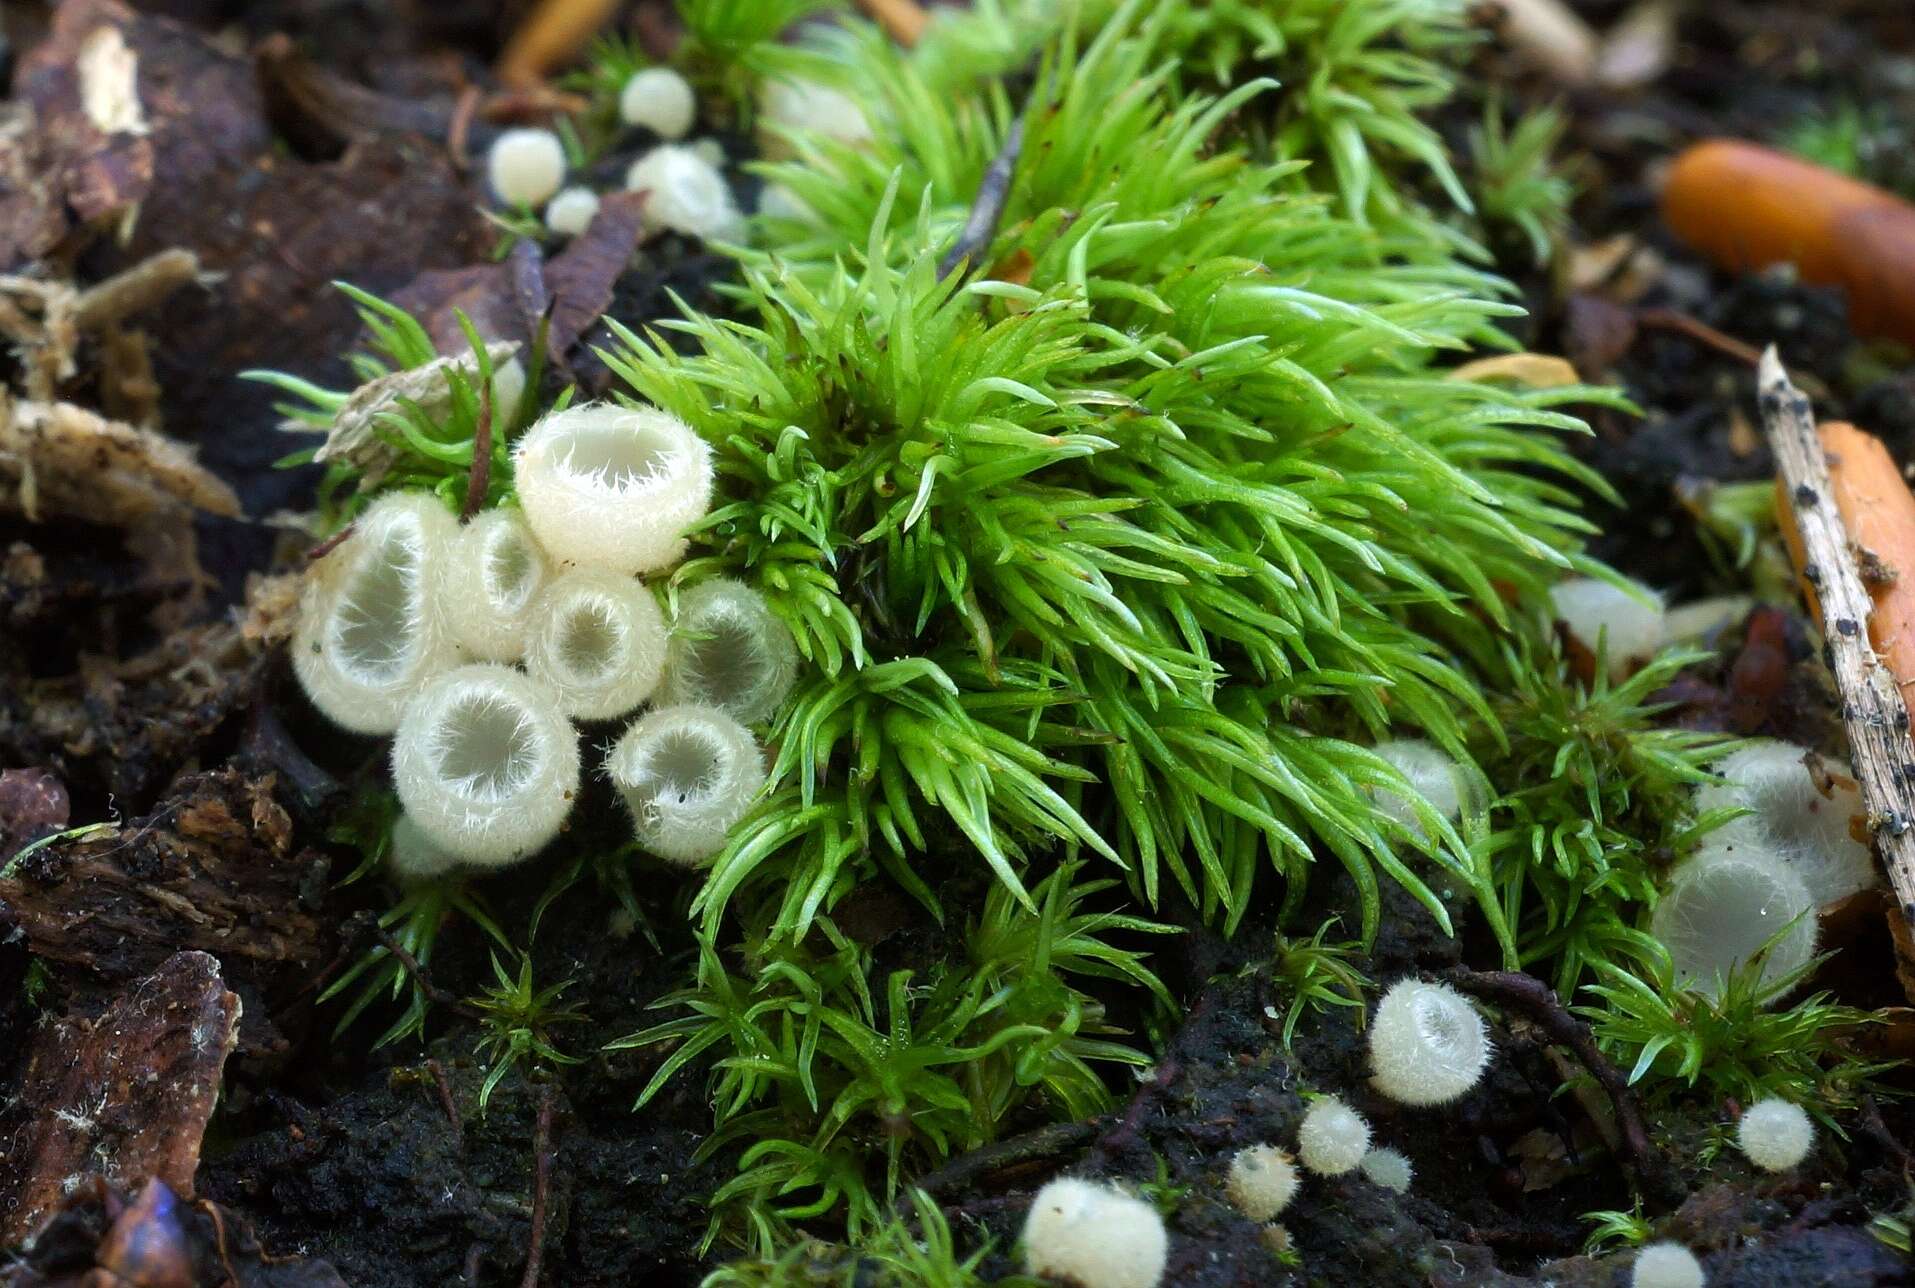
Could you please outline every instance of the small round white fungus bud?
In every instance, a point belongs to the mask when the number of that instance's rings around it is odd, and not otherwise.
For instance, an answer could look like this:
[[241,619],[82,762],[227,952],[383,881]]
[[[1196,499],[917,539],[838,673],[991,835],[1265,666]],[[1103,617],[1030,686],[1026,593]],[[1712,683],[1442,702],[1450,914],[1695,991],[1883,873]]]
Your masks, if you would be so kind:
[[454,638],[475,659],[508,663],[523,656],[531,605],[549,576],[545,557],[518,510],[494,509],[479,513],[462,529],[452,544],[443,581],[443,610]]
[[1026,1272],[1084,1288],[1155,1288],[1161,1282],[1167,1260],[1168,1238],[1161,1216],[1150,1204],[1105,1184],[1065,1176],[1047,1183],[1034,1198],[1022,1233]]
[[1301,1177],[1291,1156],[1282,1149],[1266,1144],[1246,1147],[1235,1155],[1230,1166],[1225,1188],[1231,1203],[1250,1220],[1261,1222],[1269,1221],[1289,1205],[1301,1185]]
[[788,133],[812,133],[855,147],[871,142],[875,136],[870,122],[855,99],[837,89],[815,81],[799,79],[769,81],[762,94],[762,116],[764,123],[775,126]]
[[310,567],[290,651],[296,675],[316,708],[341,727],[363,734],[390,734],[397,728],[403,703],[434,675],[459,661],[458,651],[443,621],[438,583],[457,522],[436,498],[419,492],[396,492],[375,501],[356,521],[351,535]]
[[666,67],[649,67],[636,72],[624,84],[619,97],[619,115],[626,124],[649,129],[665,140],[681,139],[690,129],[696,116],[696,100],[691,86],[678,72]]
[[[1454,821],[1461,813],[1461,782],[1458,764],[1430,741],[1419,739],[1402,739],[1381,742],[1373,749],[1378,756],[1397,770],[1437,813]],[[1416,837],[1424,837],[1425,831],[1410,801],[1401,794],[1388,788],[1376,788],[1373,798],[1379,811],[1400,823]]]
[[403,884],[408,885],[428,880],[443,874],[456,866],[457,857],[438,844],[422,830],[409,814],[402,811],[394,821],[389,838],[387,861],[395,877]]
[[1463,1095],[1480,1081],[1492,1053],[1484,1021],[1465,997],[1447,985],[1406,978],[1392,985],[1379,1001],[1369,1029],[1369,1043],[1374,1074],[1371,1084],[1382,1094],[1405,1105],[1424,1106],[1445,1104]]
[[769,183],[760,191],[757,212],[763,218],[790,220],[816,226],[820,222],[817,213],[790,188],[781,184]]
[[1562,622],[1571,638],[1594,655],[1601,640],[1610,679],[1621,680],[1654,656],[1665,638],[1665,612],[1662,597],[1644,587],[1635,586],[1633,594],[1605,581],[1584,577],[1565,579],[1550,590],[1556,620]]
[[1412,1181],[1414,1170],[1410,1160],[1398,1150],[1388,1147],[1370,1149],[1364,1155],[1359,1165],[1364,1176],[1374,1185],[1398,1193],[1407,1193]]
[[544,217],[547,228],[556,235],[574,237],[587,230],[598,211],[601,199],[594,191],[584,186],[571,186],[558,193],[546,206]]
[[1814,1127],[1807,1112],[1798,1105],[1773,1096],[1756,1102],[1743,1112],[1737,1128],[1737,1139],[1742,1152],[1757,1166],[1769,1172],[1784,1172],[1797,1166],[1808,1156],[1814,1141]]
[[774,714],[789,692],[796,676],[797,652],[789,630],[770,609],[761,593],[733,579],[716,579],[696,585],[681,597],[659,700],[666,703],[721,707],[743,723],[758,723]]
[[449,671],[428,685],[407,705],[392,752],[394,784],[404,808],[427,837],[466,864],[495,868],[519,861],[546,845],[559,831],[578,791],[579,761],[576,732],[559,711],[557,697],[547,687],[510,668],[494,664],[476,664]]
[[525,663],[529,675],[552,688],[563,712],[582,720],[607,719],[629,713],[652,695],[662,675],[667,647],[664,620],[650,589],[625,574],[593,569],[577,569],[557,576],[531,606]]
[[533,533],[551,556],[564,562],[632,574],[662,569],[684,556],[686,529],[705,515],[710,503],[714,476],[709,446],[684,422],[655,408],[593,403],[548,413],[523,434],[515,450],[515,477],[521,505]]
[[1736,968],[1752,959],[1768,940],[1789,927],[1765,958],[1760,978],[1771,982],[1806,964],[1813,956],[1817,931],[1813,901],[1804,883],[1789,867],[1768,854],[1746,846],[1733,852],[1704,854],[1678,868],[1651,915],[1651,932],[1670,953],[1678,982],[1712,998],[1719,996],[1723,984]]
[[637,839],[648,852],[688,867],[703,863],[722,850],[731,829],[747,811],[766,780],[761,751],[749,732],[725,712],[709,707],[671,706],[652,711],[633,724],[615,745],[607,762],[607,772],[632,813]]
[[742,230],[742,219],[729,188],[718,168],[691,148],[667,144],[654,149],[635,161],[626,174],[626,188],[647,193],[643,214],[648,227],[666,229],[706,241],[735,240]]
[[1704,811],[1733,806],[1753,810],[1710,832],[1704,843],[1709,850],[1730,850],[1748,846],[1772,851],[1800,876],[1819,907],[1878,884],[1879,874],[1869,845],[1855,837],[1867,813],[1847,764],[1834,760],[1816,761],[1807,748],[1780,740],[1760,740],[1729,754],[1710,767],[1725,780],[1697,790],[1697,809]]
[[1631,1278],[1631,1288],[1704,1288],[1706,1279],[1699,1261],[1687,1248],[1677,1243],[1664,1241],[1648,1244],[1639,1249],[1634,1259]]
[[1338,1097],[1328,1096],[1315,1100],[1306,1112],[1299,1129],[1299,1154],[1305,1168],[1320,1175],[1341,1175],[1356,1169],[1370,1146],[1371,1132],[1366,1120],[1350,1108]]
[[537,128],[518,128],[505,131],[495,140],[488,153],[487,170],[490,186],[499,200],[511,206],[536,207],[542,205],[559,190],[566,172],[566,162],[562,143],[553,131]]

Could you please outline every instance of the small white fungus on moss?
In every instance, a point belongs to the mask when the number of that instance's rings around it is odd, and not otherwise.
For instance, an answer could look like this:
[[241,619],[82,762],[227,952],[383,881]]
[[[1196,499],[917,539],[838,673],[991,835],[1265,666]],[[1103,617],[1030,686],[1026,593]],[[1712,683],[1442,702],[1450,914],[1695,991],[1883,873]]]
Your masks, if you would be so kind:
[[766,779],[760,749],[748,730],[717,708],[685,705],[658,708],[636,721],[616,743],[607,762],[607,773],[630,809],[638,842],[649,852],[674,863],[695,866],[713,857],[723,848],[730,830],[749,808]]
[[[1398,739],[1378,743],[1373,749],[1378,756],[1398,771],[1438,814],[1452,821],[1459,817],[1462,804],[1462,786],[1459,767],[1453,759],[1429,741],[1420,739]],[[1416,837],[1425,837],[1425,830],[1409,799],[1389,788],[1376,788],[1373,798],[1379,811],[1400,823]]]
[[1168,1255],[1168,1237],[1161,1217],[1153,1206],[1108,1184],[1067,1177],[1050,1181],[1034,1197],[1022,1234],[1026,1272],[1084,1288],[1156,1288],[1161,1283]]
[[1274,1145],[1260,1144],[1242,1149],[1233,1157],[1226,1180],[1226,1193],[1233,1205],[1249,1219],[1260,1222],[1269,1221],[1289,1205],[1301,1186],[1301,1176],[1290,1154]]
[[627,171],[625,187],[647,194],[643,215],[649,228],[662,228],[707,241],[738,239],[744,226],[730,189],[718,168],[692,148],[670,144],[659,146],[635,161]]
[[1565,580],[1552,587],[1550,594],[1556,619],[1563,624],[1571,638],[1594,655],[1601,642],[1610,678],[1619,681],[1655,655],[1665,639],[1665,609],[1661,596],[1637,584],[1632,592],[1595,578],[1579,577]]
[[634,73],[622,87],[619,98],[619,115],[626,124],[649,129],[665,140],[680,140],[690,129],[696,116],[696,101],[691,86],[678,72],[666,67],[649,67]]
[[1651,915],[1651,932],[1669,951],[1678,982],[1714,998],[1734,969],[1752,960],[1772,937],[1781,936],[1763,959],[1761,979],[1771,982],[1806,964],[1814,954],[1817,929],[1813,899],[1798,874],[1772,854],[1745,846],[1733,852],[1707,852],[1677,868]]
[[566,237],[573,237],[583,233],[590,225],[599,210],[600,198],[592,189],[579,185],[566,188],[553,197],[546,207],[544,217],[547,227],[555,234]]
[[602,569],[573,569],[555,577],[530,608],[525,663],[528,674],[552,688],[564,713],[581,720],[608,719],[630,713],[654,693],[663,671],[667,645],[663,616],[650,589],[632,577]]
[[455,641],[476,660],[501,662],[517,661],[523,654],[531,604],[550,576],[546,558],[517,509],[494,508],[480,512],[461,530],[449,548],[446,573],[442,580],[443,612]]
[[567,170],[563,146],[555,132],[539,128],[518,128],[505,131],[494,142],[487,155],[487,175],[492,191],[501,202],[514,207],[539,207],[559,191]]
[[1370,1146],[1371,1132],[1367,1121],[1336,1096],[1325,1096],[1314,1101],[1307,1110],[1299,1129],[1299,1153],[1304,1166],[1310,1171],[1325,1176],[1341,1175],[1356,1169]]
[[1815,1132],[1811,1118],[1801,1106],[1776,1097],[1767,1097],[1750,1106],[1743,1112],[1737,1127],[1737,1141],[1740,1148],[1753,1164],[1767,1171],[1780,1173],[1794,1168],[1805,1160],[1813,1147]]
[[659,701],[666,703],[707,705],[723,708],[742,723],[753,724],[773,716],[792,687],[797,671],[797,650],[789,629],[772,611],[760,592],[735,579],[717,578],[696,585],[680,597]]
[[1752,811],[1713,830],[1704,840],[1705,849],[1726,850],[1748,847],[1770,851],[1796,871],[1820,907],[1877,884],[1880,876],[1869,845],[1856,837],[1867,815],[1857,785],[1846,763],[1815,757],[1807,747],[1768,738],[1741,748],[1710,766],[1723,780],[1697,789],[1697,811],[1742,807]]
[[811,133],[854,147],[860,147],[872,141],[874,134],[871,124],[856,100],[838,89],[815,81],[800,79],[780,79],[767,83],[762,96],[762,122],[782,132],[795,135]]
[[1409,1190],[1415,1170],[1408,1157],[1394,1148],[1382,1147],[1369,1150],[1363,1157],[1359,1166],[1364,1176],[1373,1184],[1397,1193],[1404,1193]]
[[406,885],[429,880],[445,873],[457,865],[457,857],[440,845],[424,832],[408,813],[401,811],[395,820],[391,829],[386,857],[388,865],[400,883]]
[[1469,1000],[1450,986],[1406,977],[1393,984],[1380,999],[1368,1030],[1373,1072],[1372,1085],[1388,1098],[1413,1106],[1441,1105],[1456,1100],[1480,1082],[1492,1052],[1485,1024]]
[[1635,1254],[1631,1275],[1631,1288],[1704,1288],[1706,1277],[1698,1260],[1685,1246],[1672,1242],[1664,1241],[1645,1245]]

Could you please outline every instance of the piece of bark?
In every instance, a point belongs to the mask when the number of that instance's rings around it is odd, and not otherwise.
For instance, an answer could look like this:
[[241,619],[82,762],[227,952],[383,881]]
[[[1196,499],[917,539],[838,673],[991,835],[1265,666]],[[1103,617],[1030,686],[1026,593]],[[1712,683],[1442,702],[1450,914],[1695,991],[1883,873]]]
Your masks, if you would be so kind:
[[70,804],[66,788],[57,775],[44,768],[0,770],[0,864],[11,858],[23,845],[66,828],[69,819]]
[[27,948],[54,967],[56,981],[78,997],[109,995],[183,948],[216,954],[232,987],[256,1002],[240,1038],[248,1053],[271,1054],[282,1041],[272,1016],[301,998],[314,970],[331,956],[331,925],[311,906],[324,885],[327,860],[313,851],[294,849],[291,820],[276,797],[276,776],[253,778],[231,768],[186,778],[146,819],[51,843],[17,859],[0,882],[0,931],[23,936]]
[[1915,923],[1915,748],[1909,740],[1910,713],[1886,659],[1877,653],[1869,632],[1875,610],[1865,578],[1863,560],[1837,506],[1824,449],[1808,399],[1792,385],[1773,346],[1762,354],[1758,372],[1758,399],[1766,432],[1777,464],[1779,485],[1800,546],[1802,578],[1813,591],[1828,662],[1839,689],[1853,772],[1859,782],[1877,852],[1885,864],[1902,918]]
[[10,1116],[14,1119],[0,1163],[0,1243],[19,1241],[57,1208],[73,1182],[96,1171],[115,1184],[135,1189],[157,1178],[178,1193],[191,1196],[203,1133],[217,1100],[225,1061],[234,1048],[241,1001],[223,985],[218,962],[205,952],[181,952],[166,958],[152,974],[131,984],[97,1019],[73,1015],[44,1026],[36,1035]]
[[60,515],[121,528],[139,527],[170,511],[193,509],[230,517],[240,514],[239,500],[224,482],[203,468],[185,445],[153,432],[112,420],[67,402],[8,401],[0,393],[0,506],[16,509],[33,522],[45,515]]

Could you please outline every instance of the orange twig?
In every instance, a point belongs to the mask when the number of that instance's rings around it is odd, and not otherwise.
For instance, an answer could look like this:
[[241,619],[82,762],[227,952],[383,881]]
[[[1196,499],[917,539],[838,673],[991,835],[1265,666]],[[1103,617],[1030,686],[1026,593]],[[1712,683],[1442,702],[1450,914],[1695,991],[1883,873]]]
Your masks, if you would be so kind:
[[573,59],[620,8],[619,0],[541,0],[513,34],[499,60],[496,70],[501,81],[514,88],[528,88],[540,84],[551,71]]
[[859,0],[860,7],[872,18],[899,44],[908,48],[916,45],[929,21],[929,16],[916,0]]
[[1880,443],[1850,425],[1831,425],[1818,435],[1809,401],[1791,384],[1773,347],[1763,354],[1758,372],[1758,399],[1778,469],[1779,515],[1825,641],[1825,654],[1838,686],[1854,772],[1860,785],[1876,847],[1886,867],[1904,919],[1915,924],[1915,785],[1906,767],[1915,763],[1907,697],[1897,680],[1914,677],[1915,633],[1903,628],[1915,619],[1915,577],[1887,576],[1886,569],[1915,568],[1915,501]]

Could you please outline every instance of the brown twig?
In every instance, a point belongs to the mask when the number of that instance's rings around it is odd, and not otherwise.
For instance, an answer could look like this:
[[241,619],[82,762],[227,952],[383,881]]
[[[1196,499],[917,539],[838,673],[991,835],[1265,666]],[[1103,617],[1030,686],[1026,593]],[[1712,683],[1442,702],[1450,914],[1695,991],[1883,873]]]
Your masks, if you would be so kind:
[[349,523],[337,532],[309,549],[306,553],[306,559],[310,562],[319,560],[330,553],[351,536],[357,524]]
[[459,998],[439,988],[431,979],[428,971],[369,910],[362,910],[347,920],[346,943],[356,942],[361,936],[370,935],[396,960],[430,1001],[468,1019],[479,1020],[483,1018],[482,1013]]
[[542,1268],[543,1249],[549,1202],[552,1158],[553,1088],[547,1083],[541,1089],[534,1136],[534,1179],[529,1252],[520,1288],[536,1288]]
[[432,1078],[442,1107],[449,1121],[453,1132],[455,1153],[463,1153],[464,1143],[462,1117],[458,1109],[449,1078],[441,1062],[435,1058],[429,1058],[424,1065]]
[[940,263],[940,275],[947,275],[986,249],[996,234],[1008,198],[1011,181],[1020,156],[1024,133],[1021,117],[1010,129],[999,152],[986,171],[966,222],[956,242]]
[[[1762,353],[1753,346],[1715,328],[1688,314],[1670,308],[1650,308],[1634,311],[1633,318],[1638,326],[1680,334],[1751,368],[1758,367]],[[1828,388],[1819,381],[1805,375],[1802,384],[1817,397],[1827,396]]]
[[859,7],[881,26],[894,41],[907,48],[915,47],[929,22],[929,15],[916,0],[859,0]]
[[987,1145],[956,1157],[918,1179],[916,1187],[931,1195],[962,1189],[985,1175],[1030,1162],[1055,1158],[1088,1143],[1097,1132],[1097,1122],[1054,1123]]
[[1832,496],[1830,472],[1810,402],[1791,382],[1773,346],[1762,355],[1757,384],[1760,410],[1803,552],[1803,578],[1815,590],[1827,661],[1839,691],[1853,769],[1861,789],[1869,823],[1905,920],[1915,925],[1915,772],[1915,747],[1910,746],[1909,714],[1890,669],[1875,652],[1867,627],[1874,606],[1858,565],[1854,544]]
[[468,486],[462,509],[462,519],[470,520],[482,508],[489,489],[492,460],[493,416],[492,381],[482,379],[480,391],[480,409],[473,438],[473,460],[469,473]]
[[619,9],[621,0],[541,0],[512,34],[497,64],[498,77],[509,86],[526,87],[538,84],[549,72],[574,58]]
[[1623,1075],[1600,1050],[1588,1025],[1572,1015],[1546,982],[1525,973],[1510,971],[1478,971],[1458,966],[1444,972],[1445,977],[1465,992],[1522,1014],[1544,1032],[1551,1041],[1570,1049],[1607,1095],[1614,1110],[1624,1158],[1639,1183],[1653,1200],[1672,1205],[1682,1197],[1682,1186],[1673,1169],[1652,1144],[1635,1097]]

